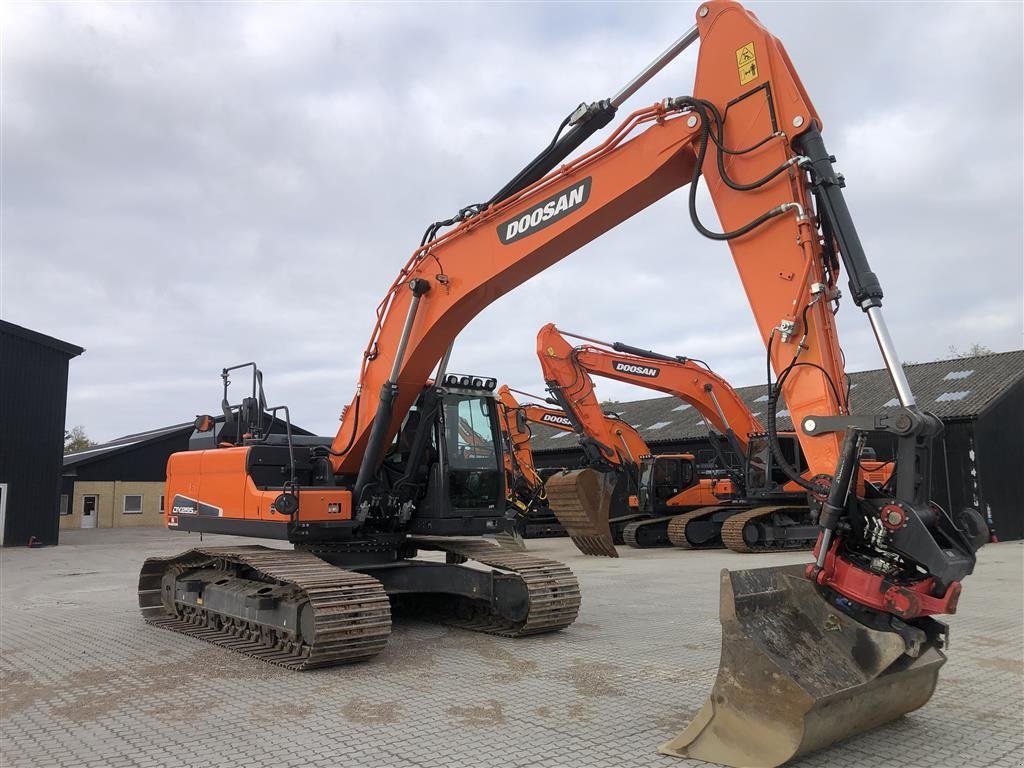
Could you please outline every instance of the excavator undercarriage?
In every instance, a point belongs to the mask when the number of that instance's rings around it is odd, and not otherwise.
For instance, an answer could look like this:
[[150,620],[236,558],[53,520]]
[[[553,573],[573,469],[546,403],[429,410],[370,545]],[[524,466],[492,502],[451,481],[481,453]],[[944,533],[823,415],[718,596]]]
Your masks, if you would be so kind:
[[139,606],[148,623],[202,639],[296,671],[365,660],[382,651],[391,630],[391,598],[402,608],[443,623],[485,633],[514,637],[557,631],[574,622],[580,605],[580,589],[573,574],[564,564],[519,553],[507,553],[487,541],[414,537],[406,540],[404,554],[415,557],[415,548],[445,554],[445,561],[402,559],[393,562],[337,567],[311,552],[260,547],[197,548],[171,558],[149,558],[143,566],[139,583]]

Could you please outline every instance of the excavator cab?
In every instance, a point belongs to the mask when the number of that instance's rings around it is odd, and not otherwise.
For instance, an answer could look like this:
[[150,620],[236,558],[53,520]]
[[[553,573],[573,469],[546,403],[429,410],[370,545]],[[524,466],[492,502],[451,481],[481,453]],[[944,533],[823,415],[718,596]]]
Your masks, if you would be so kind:
[[640,467],[640,483],[638,492],[639,508],[640,513],[663,514],[667,508],[669,500],[694,484],[696,475],[693,456],[688,454],[647,456],[641,458]]
[[498,436],[493,397],[451,393],[446,396],[444,404],[444,424],[447,457],[445,479],[448,489],[448,497],[453,511],[488,509],[497,509],[504,497],[502,476],[500,440]]
[[[411,500],[415,508],[408,523],[413,533],[448,535],[476,535],[500,531],[506,527],[503,452],[492,380],[468,376],[448,375],[443,386],[427,388],[409,414],[392,450],[402,461],[389,467],[385,458],[385,471],[402,473],[388,484],[397,492],[411,482],[417,491]],[[403,452],[403,443],[409,447]]]
[[[792,494],[786,486],[792,482],[773,455],[768,434],[752,434],[749,439],[745,478],[747,496],[751,498],[766,499]],[[807,464],[795,433],[781,433],[776,436],[784,460],[802,474],[807,471]],[[798,495],[803,497],[803,491],[797,488]]]

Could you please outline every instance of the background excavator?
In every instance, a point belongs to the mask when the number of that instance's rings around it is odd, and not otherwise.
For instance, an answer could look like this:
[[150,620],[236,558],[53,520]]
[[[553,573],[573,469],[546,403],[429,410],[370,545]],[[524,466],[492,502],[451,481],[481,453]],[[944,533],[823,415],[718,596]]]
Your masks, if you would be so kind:
[[543,423],[561,429],[571,428],[565,416],[554,410],[533,404],[521,405],[508,385],[501,385],[497,391],[497,407],[504,450],[503,454],[506,480],[506,493],[509,506],[515,513],[520,534],[526,538],[565,535],[564,529],[549,506],[545,488],[545,480],[538,471],[534,463],[530,442],[532,435],[530,423]]
[[[506,475],[513,474],[509,486],[509,503],[526,521],[519,526],[528,530],[530,516],[549,514],[554,519],[560,533],[567,533],[582,553],[618,556],[612,543],[622,543],[621,530],[627,523],[643,517],[637,513],[638,501],[635,493],[628,496],[628,509],[611,521],[609,515],[617,480],[625,479],[627,487],[636,488],[636,465],[631,456],[646,451],[646,444],[632,426],[612,414],[603,413],[593,419],[602,436],[608,436],[617,448],[610,462],[592,451],[593,465],[601,467],[598,482],[586,484],[598,494],[579,503],[576,496],[577,486],[556,482],[554,504],[547,494],[546,480],[563,476],[575,477],[577,472],[566,469],[548,469],[543,477],[535,468],[530,448],[531,424],[547,426],[566,433],[577,433],[576,421],[563,411],[533,402],[521,405],[506,385],[498,389],[500,421],[504,439],[513,447],[514,455],[506,456]],[[594,438],[584,431],[580,436],[581,441],[593,442]],[[592,509],[601,510],[597,522]],[[685,460],[692,464],[692,456],[685,456]]]
[[[973,510],[949,514],[927,498],[932,443],[941,430],[939,419],[917,407],[882,315],[882,290],[861,246],[815,111],[781,43],[737,2],[710,0],[698,6],[695,25],[612,97],[581,105],[565,118],[549,145],[496,194],[430,226],[380,303],[353,397],[335,437],[317,442],[266,434],[261,428],[267,408],[256,372],[250,392],[236,409],[222,402],[238,437],[221,441],[209,418],[196,419],[211,448],[174,454],[168,463],[166,524],[173,529],[241,534],[289,541],[295,548],[200,547],[173,557],[147,559],[140,574],[139,601],[146,620],[299,670],[367,658],[381,650],[390,629],[389,597],[411,600],[433,617],[481,631],[518,636],[559,629],[574,621],[580,598],[577,582],[565,565],[502,551],[477,537],[502,525],[506,500],[492,379],[447,373],[447,358],[455,338],[471,319],[495,299],[663,197],[688,184],[689,218],[701,235],[728,243],[773,372],[766,430],[772,455],[791,479],[824,496],[813,564],[722,573],[722,660],[713,692],[693,722],[662,751],[737,766],[776,765],[924,706],[936,686],[947,631],[933,616],[955,611],[962,580],[974,569]],[[882,413],[851,413],[834,314],[840,307],[839,269],[847,272],[850,297],[870,324],[899,402]],[[693,95],[674,95],[631,114],[598,145],[568,160],[584,142],[613,120],[620,105],[679,53],[700,40]],[[853,480],[867,433],[892,434],[898,446],[891,481],[862,494]],[[785,397],[814,482],[783,461],[774,420],[776,402]],[[695,194],[703,176],[724,231],[711,230],[698,217]],[[494,451],[460,443],[458,425],[464,418]],[[447,563],[413,558],[420,549],[444,551]],[[339,333],[333,314],[324,319],[323,333]],[[490,567],[491,571],[459,564],[466,557]]]
[[[646,455],[640,460],[639,510],[651,517],[628,525],[625,540],[633,546],[656,546],[669,543],[686,548],[725,546],[742,553],[783,549],[810,549],[820,532],[814,518],[823,499],[812,495],[777,468],[772,460],[764,427],[729,383],[700,360],[661,354],[619,342],[608,343],[559,330],[554,324],[547,324],[538,332],[537,349],[547,378],[552,376],[560,393],[581,392],[580,401],[596,401],[591,374],[670,394],[698,410],[708,429],[710,440],[726,479],[709,481],[713,499],[694,509],[686,493],[678,493],[690,469],[675,455]],[[777,432],[777,438],[786,460],[809,481],[809,475],[794,432]],[[858,482],[863,493],[867,482],[883,485],[889,477],[888,464],[862,459],[858,465]],[[583,488],[600,481],[562,475],[554,482]],[[581,502],[581,514],[588,513],[595,528],[607,514]],[[578,338],[588,343],[572,346],[564,337]],[[719,435],[725,441],[728,452],[721,446]],[[692,507],[680,515],[679,507]]]
[[[575,544],[583,554],[618,557],[614,544],[627,543],[634,547],[667,546],[667,516],[706,507],[732,495],[731,482],[699,477],[693,454],[668,454],[655,456],[635,427],[618,418],[613,419],[604,414],[586,366],[578,358],[578,350],[560,335],[552,323],[542,328],[537,337],[537,352],[546,386],[553,402],[559,405],[579,435],[586,468],[552,476],[548,481],[547,490],[551,506]],[[612,501],[616,486],[625,480],[630,499],[628,512],[612,515]]]

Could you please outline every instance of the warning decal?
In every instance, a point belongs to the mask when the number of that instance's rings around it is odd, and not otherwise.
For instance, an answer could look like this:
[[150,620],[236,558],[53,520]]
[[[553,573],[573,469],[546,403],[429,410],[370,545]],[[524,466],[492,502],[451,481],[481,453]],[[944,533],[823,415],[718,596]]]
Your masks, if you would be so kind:
[[757,78],[759,74],[756,59],[754,43],[751,42],[736,50],[736,56],[740,85],[744,85]]

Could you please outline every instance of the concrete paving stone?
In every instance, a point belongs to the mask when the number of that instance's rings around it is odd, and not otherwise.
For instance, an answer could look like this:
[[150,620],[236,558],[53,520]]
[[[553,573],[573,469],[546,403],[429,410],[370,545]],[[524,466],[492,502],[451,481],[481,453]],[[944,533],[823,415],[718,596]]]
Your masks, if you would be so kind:
[[[134,767],[189,766],[344,766],[355,768],[468,768],[687,767],[707,764],[657,755],[656,746],[680,731],[711,690],[719,657],[718,574],[722,567],[745,568],[805,561],[806,554],[742,556],[730,552],[623,549],[619,561],[584,558],[565,540],[529,541],[531,551],[567,562],[579,578],[585,596],[578,623],[555,635],[509,641],[397,616],[387,649],[371,662],[298,675],[146,624],[137,615],[134,592],[138,566],[147,554],[171,554],[197,544],[196,538],[150,529],[63,532],[60,548],[4,551],[0,564],[3,621],[0,627],[0,762],[3,766]],[[800,768],[841,765],[845,768],[1021,765],[1024,740],[1021,582],[1024,545],[1014,542],[983,548],[976,573],[966,581],[958,615],[949,618],[953,646],[931,703],[905,718],[794,762]],[[244,544],[243,540],[205,536],[207,543]]]

